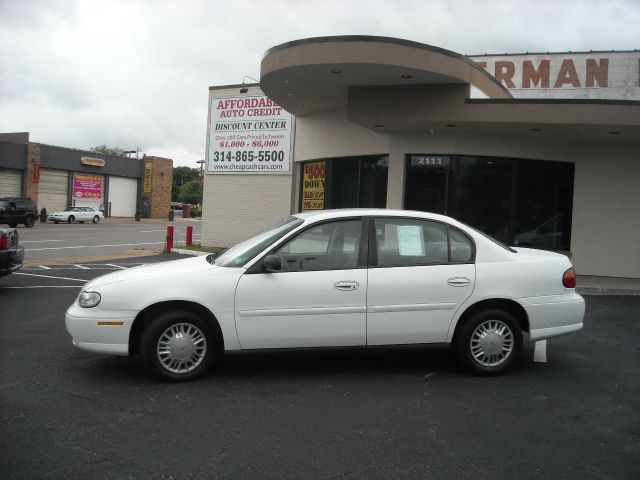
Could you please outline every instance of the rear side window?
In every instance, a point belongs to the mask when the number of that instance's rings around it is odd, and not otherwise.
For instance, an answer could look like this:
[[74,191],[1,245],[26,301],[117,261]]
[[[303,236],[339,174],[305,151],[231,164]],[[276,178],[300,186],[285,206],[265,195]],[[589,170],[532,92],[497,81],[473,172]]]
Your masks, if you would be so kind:
[[403,218],[375,218],[375,239],[376,245],[375,254],[370,260],[370,265],[381,267],[458,263],[468,263],[473,261],[473,244],[470,238],[458,229],[436,221],[422,220]]

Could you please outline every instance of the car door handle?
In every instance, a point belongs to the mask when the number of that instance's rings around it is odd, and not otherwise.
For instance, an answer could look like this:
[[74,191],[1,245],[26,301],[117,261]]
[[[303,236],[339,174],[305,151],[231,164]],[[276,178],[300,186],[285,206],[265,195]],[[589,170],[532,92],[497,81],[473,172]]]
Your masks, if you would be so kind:
[[452,277],[447,280],[448,285],[455,287],[462,287],[467,286],[471,283],[470,279],[469,279],[465,277]]
[[358,289],[360,284],[356,281],[339,281],[334,284],[334,288],[341,291],[353,291]]

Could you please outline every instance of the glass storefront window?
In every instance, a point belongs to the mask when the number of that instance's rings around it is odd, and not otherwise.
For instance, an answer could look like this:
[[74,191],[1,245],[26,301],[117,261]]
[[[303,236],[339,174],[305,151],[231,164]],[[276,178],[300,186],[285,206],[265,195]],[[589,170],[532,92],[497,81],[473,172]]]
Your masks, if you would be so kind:
[[[568,251],[570,244],[574,167],[571,163],[488,157],[424,155],[407,155],[407,176],[405,192],[405,208],[446,214],[464,222],[508,245]],[[419,163],[417,159],[433,159],[447,158],[446,165],[442,166],[426,161]]]
[[518,186],[518,204],[515,227],[514,245],[556,250],[569,250],[570,242],[574,168],[574,164],[557,162],[522,160],[519,165]]
[[378,156],[350,157],[328,159],[318,162],[308,162],[303,165],[303,172],[307,166],[320,163],[324,164],[324,204],[317,202],[310,208],[305,208],[310,205],[303,203],[306,197],[317,196],[319,192],[312,192],[310,188],[306,188],[305,183],[307,177],[303,177],[302,202],[302,210],[322,209],[320,205],[325,209],[332,208],[385,208],[386,204],[388,169],[388,156]]
[[452,210],[456,212],[456,218],[477,228],[495,238],[505,243],[509,243],[510,216],[512,201],[513,160],[507,159],[476,157],[460,157],[459,166],[453,180],[457,187],[452,198]]

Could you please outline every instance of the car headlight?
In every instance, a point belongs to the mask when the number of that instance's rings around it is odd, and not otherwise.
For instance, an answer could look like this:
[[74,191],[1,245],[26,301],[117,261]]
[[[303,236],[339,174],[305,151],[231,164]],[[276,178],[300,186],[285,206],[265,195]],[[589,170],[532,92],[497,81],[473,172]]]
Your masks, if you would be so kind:
[[101,297],[100,293],[95,292],[91,292],[83,291],[78,298],[78,302],[81,307],[87,308],[91,308],[96,306],[100,303]]

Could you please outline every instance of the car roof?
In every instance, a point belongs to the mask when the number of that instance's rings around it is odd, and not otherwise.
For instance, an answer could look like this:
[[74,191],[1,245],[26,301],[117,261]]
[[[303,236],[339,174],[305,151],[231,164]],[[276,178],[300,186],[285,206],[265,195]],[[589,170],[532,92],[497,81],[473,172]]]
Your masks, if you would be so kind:
[[458,224],[456,220],[451,217],[439,214],[429,212],[395,209],[369,208],[354,208],[350,209],[335,209],[311,211],[293,214],[295,217],[307,220],[318,221],[327,220],[335,218],[370,216],[399,217],[407,217],[428,219]]

